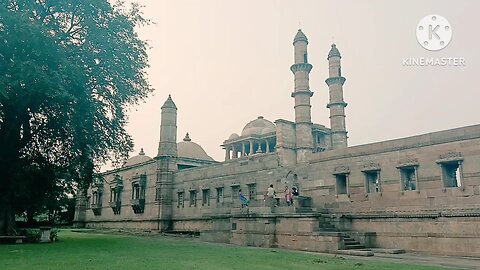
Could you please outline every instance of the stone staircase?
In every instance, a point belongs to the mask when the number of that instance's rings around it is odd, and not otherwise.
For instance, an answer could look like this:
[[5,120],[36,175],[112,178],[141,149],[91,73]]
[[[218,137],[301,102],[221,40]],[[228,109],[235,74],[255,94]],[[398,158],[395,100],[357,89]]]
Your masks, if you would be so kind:
[[370,250],[372,249],[368,249],[358,241],[356,240],[352,237],[347,234],[344,234],[343,239],[345,250]]
[[346,232],[338,229],[332,224],[331,220],[332,218],[327,215],[319,217],[319,232],[335,232],[340,233],[343,244],[343,249],[337,251],[338,253],[347,255],[368,256],[373,256],[373,253],[370,248],[368,248],[350,235]]

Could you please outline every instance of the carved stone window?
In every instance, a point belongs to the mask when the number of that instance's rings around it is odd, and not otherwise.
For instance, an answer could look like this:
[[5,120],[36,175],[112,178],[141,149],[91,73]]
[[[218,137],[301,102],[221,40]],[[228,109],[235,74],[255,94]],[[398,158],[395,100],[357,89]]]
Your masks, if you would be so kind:
[[184,192],[179,192],[177,193],[178,197],[178,202],[177,207],[182,207],[183,209],[184,205]]
[[120,214],[121,204],[121,196],[123,188],[123,181],[120,175],[116,175],[114,180],[111,185],[110,190],[110,200],[109,204],[112,209],[114,214],[116,215]]
[[231,196],[232,202],[235,202],[235,199],[237,199],[239,195],[240,186],[237,184],[231,186],[232,192]]
[[401,190],[404,191],[413,190],[417,190],[417,181],[418,177],[417,172],[417,166],[404,166],[406,167],[401,167],[399,168],[401,177]]
[[334,175],[336,180],[335,184],[335,190],[337,195],[340,194],[348,194],[349,178],[350,168],[347,166],[342,165],[334,168],[333,176]]
[[248,192],[249,200],[251,201],[256,200],[256,184],[253,183],[251,184],[246,185],[248,186]]
[[342,174],[337,174],[335,175],[336,179],[336,194],[348,194],[348,174],[344,173]]
[[456,162],[441,163],[440,165],[442,170],[442,175],[443,183],[444,187],[461,187],[462,185],[463,180],[462,169],[462,165],[461,161]]
[[91,185],[92,194],[91,199],[91,205],[90,205],[93,212],[95,216],[101,215],[102,204],[103,196],[103,179],[97,177]]
[[192,207],[196,207],[197,191],[195,190],[190,190],[189,195],[190,195],[189,198],[189,206]]
[[463,184],[463,168],[462,166],[463,158],[459,152],[450,152],[439,156],[439,160],[435,161],[440,165],[441,171],[441,177],[443,184],[444,188],[453,187],[461,187]]
[[217,188],[216,189],[217,195],[216,200],[217,204],[225,202],[224,201],[224,189],[223,187],[219,187]]
[[209,206],[210,204],[210,189],[202,189],[202,206]]
[[142,213],[144,212],[145,202],[146,178],[146,174],[141,174],[143,175],[135,176],[132,180],[132,197],[131,203],[133,211],[137,214]]
[[374,193],[381,192],[380,174],[380,170],[372,170],[370,171],[364,171],[365,179],[365,189],[367,193]]

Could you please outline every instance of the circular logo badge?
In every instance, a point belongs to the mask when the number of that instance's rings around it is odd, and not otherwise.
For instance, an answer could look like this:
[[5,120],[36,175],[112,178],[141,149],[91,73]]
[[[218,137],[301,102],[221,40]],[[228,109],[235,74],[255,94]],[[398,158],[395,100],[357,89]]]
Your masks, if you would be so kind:
[[417,39],[421,46],[428,50],[435,51],[440,50],[444,48],[448,45],[452,38],[452,29],[450,24],[447,19],[439,15],[432,14],[422,18],[418,24],[416,29],[416,33]]

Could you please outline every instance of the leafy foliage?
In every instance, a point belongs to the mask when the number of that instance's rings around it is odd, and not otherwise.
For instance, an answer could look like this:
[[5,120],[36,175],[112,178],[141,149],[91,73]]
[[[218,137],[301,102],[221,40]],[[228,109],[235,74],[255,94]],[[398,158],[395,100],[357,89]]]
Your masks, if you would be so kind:
[[133,148],[132,140],[125,130],[127,108],[145,98],[152,90],[147,80],[146,70],[148,66],[145,42],[139,39],[133,28],[149,22],[142,17],[139,6],[135,4],[127,11],[121,1],[113,6],[106,0],[6,0],[0,2],[0,143],[0,172],[0,186],[0,234],[3,220],[12,215],[10,209],[13,201],[18,201],[17,210],[22,210],[40,203],[46,204],[47,194],[54,194],[61,180],[68,190],[73,190],[75,183],[84,188],[92,181],[94,172],[109,159],[119,165]]

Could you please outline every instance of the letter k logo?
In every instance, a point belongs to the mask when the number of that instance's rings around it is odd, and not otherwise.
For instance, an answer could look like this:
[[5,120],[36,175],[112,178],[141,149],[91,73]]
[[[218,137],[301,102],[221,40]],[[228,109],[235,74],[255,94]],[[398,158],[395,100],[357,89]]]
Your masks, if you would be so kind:
[[436,25],[435,28],[432,29],[433,26],[431,25],[429,25],[429,40],[431,40],[435,35],[436,39],[440,40],[440,36],[437,33],[437,31],[440,27],[440,25]]
[[451,40],[452,36],[452,29],[450,24],[447,19],[439,15],[428,15],[421,19],[417,26],[416,33],[417,39],[420,45],[426,49],[433,51],[440,50],[444,48],[448,45]]

